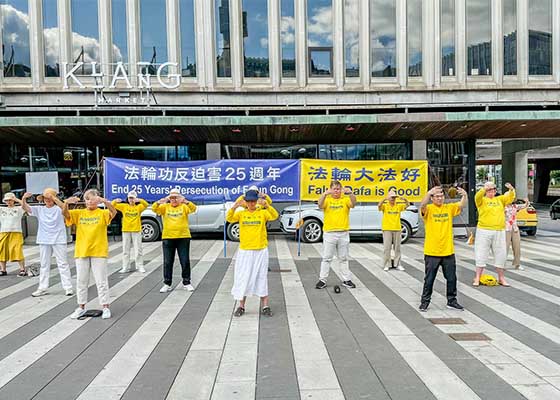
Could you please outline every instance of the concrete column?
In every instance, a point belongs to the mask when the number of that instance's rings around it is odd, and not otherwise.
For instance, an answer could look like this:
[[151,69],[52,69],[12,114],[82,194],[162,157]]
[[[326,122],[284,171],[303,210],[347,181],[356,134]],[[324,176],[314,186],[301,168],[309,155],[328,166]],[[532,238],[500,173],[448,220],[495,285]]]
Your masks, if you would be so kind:
[[425,140],[414,140],[412,143],[412,159],[415,160],[426,160],[427,158],[427,141]]
[[334,0],[332,4],[333,6],[333,63],[335,83],[338,90],[343,90],[344,86],[345,69],[344,48],[344,7],[343,0]]
[[103,82],[105,87],[110,86],[110,76],[112,71],[112,67],[111,63],[113,62],[112,55],[112,13],[110,0],[99,0],[98,4],[99,26],[100,59],[101,64],[100,69],[103,75]]
[[231,58],[232,78],[234,89],[237,90],[241,89],[243,82],[244,65],[243,60],[243,40],[242,17],[242,7],[241,0],[230,0],[230,30],[231,52]]
[[306,86],[307,82],[307,39],[306,22],[307,16],[306,12],[307,2],[306,0],[295,1],[295,17],[296,53],[296,76],[299,88],[302,88]]
[[398,84],[403,88],[407,87],[408,79],[408,68],[407,45],[407,9],[406,0],[396,0],[396,35],[397,55],[396,53],[397,61],[397,74]]
[[504,43],[503,34],[503,4],[502,0],[492,0],[491,3],[492,43],[492,74],[494,78],[494,82],[498,85],[502,86],[504,63],[503,57],[504,51],[503,41]]
[[71,21],[70,5],[69,0],[58,0],[57,6],[58,16],[59,35],[60,55],[60,63],[72,63],[72,40],[71,36],[72,32]]
[[422,74],[424,82],[427,88],[430,88],[434,86],[434,75],[436,58],[435,54],[436,54],[437,47],[435,47],[436,39],[439,24],[435,26],[435,2],[432,0],[424,0],[422,3]]
[[553,33],[553,43],[552,47],[553,51],[553,58],[552,63],[553,73],[553,77],[556,83],[560,83],[560,51],[557,49],[560,49],[560,0],[552,0],[552,14],[553,27],[552,25]]
[[515,183],[516,193],[518,198],[524,198],[528,197],[528,152],[524,151],[515,153]]
[[522,85],[527,85],[528,81],[528,0],[518,0],[517,5],[517,52],[518,50],[517,59],[517,66],[518,78]]
[[[196,15],[195,21],[197,36],[196,46],[197,48],[197,75],[200,86],[210,90],[216,86],[216,51],[215,26],[216,22],[214,16],[214,1],[204,0],[197,0],[195,9]],[[200,65],[200,74],[198,70]]]
[[360,21],[359,19],[360,26],[359,31],[360,61],[360,74],[362,85],[365,91],[369,90],[371,80],[370,63],[370,53],[369,44],[370,40],[369,11],[369,1],[360,1]]
[[[176,63],[180,65],[181,54],[180,31],[180,13],[178,0],[167,0],[167,9],[166,16],[167,32],[168,54],[168,60],[162,60],[163,62],[167,61]],[[169,74],[180,74],[181,70],[176,67],[169,67]]]
[[282,70],[281,54],[280,31],[281,16],[280,9],[280,0],[270,0],[268,9],[269,27],[269,50],[270,60],[269,67],[272,86],[274,90],[279,90],[281,80]]
[[220,160],[221,158],[221,144],[219,143],[206,143],[206,159],[209,160]]
[[138,74],[137,62],[140,61],[140,26],[139,5],[137,0],[127,0],[126,4],[127,10],[127,24],[128,28],[127,33],[128,43],[129,73],[131,78],[131,82],[137,82],[136,78]]
[[41,2],[37,0],[31,0],[28,5],[29,19],[29,30],[30,52],[30,56],[32,85],[34,89],[38,89],[43,79],[44,71],[43,64],[44,66],[43,51],[42,18],[42,11]]
[[433,62],[433,84],[436,88],[441,86],[441,81],[441,34],[440,36],[441,28],[441,16],[440,1],[434,1],[432,8],[433,12],[433,26],[432,30],[433,38],[433,42],[432,46],[433,50],[432,56]]
[[456,0],[455,7],[455,25],[456,47],[455,57],[456,67],[456,74],[457,80],[460,85],[466,85],[466,79],[467,56],[466,51],[466,0]]

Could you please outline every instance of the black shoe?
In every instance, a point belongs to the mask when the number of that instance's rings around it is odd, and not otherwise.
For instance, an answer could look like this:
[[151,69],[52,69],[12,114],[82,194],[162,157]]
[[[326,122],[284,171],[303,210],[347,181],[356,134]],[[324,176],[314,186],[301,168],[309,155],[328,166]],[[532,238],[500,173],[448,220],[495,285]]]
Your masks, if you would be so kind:
[[234,315],[236,317],[240,317],[245,313],[245,309],[243,307],[239,307],[235,310]]
[[319,280],[316,285],[316,289],[323,289],[327,287],[327,285],[325,281],[321,280]]
[[349,288],[356,288],[356,285],[350,280],[346,281],[344,281],[343,280],[342,285]]
[[6,276],[7,275],[7,271],[0,271],[0,276]]
[[261,311],[261,314],[265,316],[272,317],[272,313],[270,307],[266,306],[267,307],[263,307]]
[[447,308],[454,309],[462,311],[464,310],[464,307],[460,305],[457,301],[458,300],[453,300],[447,303]]
[[424,312],[426,312],[429,306],[429,302],[421,302],[421,305],[419,307],[419,311]]

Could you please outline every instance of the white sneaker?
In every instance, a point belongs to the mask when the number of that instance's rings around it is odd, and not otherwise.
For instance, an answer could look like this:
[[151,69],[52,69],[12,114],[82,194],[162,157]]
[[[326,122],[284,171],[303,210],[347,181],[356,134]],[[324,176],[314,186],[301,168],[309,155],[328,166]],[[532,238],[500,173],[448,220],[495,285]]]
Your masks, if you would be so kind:
[[386,271],[389,271],[389,267],[386,267],[382,270]]
[[76,319],[80,317],[85,314],[86,311],[85,308],[78,307],[70,316],[71,319]]
[[39,297],[48,294],[47,290],[41,289],[39,289],[37,290],[30,295],[33,297]]
[[404,271],[406,269],[400,265],[395,268],[400,271]]
[[183,284],[183,289],[190,292],[194,291],[196,289],[190,284],[186,284],[188,285]]
[[526,269],[522,266],[516,266],[515,269],[517,270],[521,270],[522,271]]
[[102,319],[107,319],[111,318],[111,314],[110,309],[106,307],[107,308],[103,308],[102,317]]
[[74,294],[74,292],[72,288],[68,289],[65,290],[65,295],[68,296],[73,296]]
[[120,271],[119,269],[119,273],[128,273],[129,271],[129,269],[125,267],[123,267]]
[[162,288],[160,289],[160,293],[166,293],[172,291],[172,287],[169,285],[164,284]]
[[139,269],[138,267],[138,271],[141,273],[145,273],[146,271],[146,270],[142,265]]

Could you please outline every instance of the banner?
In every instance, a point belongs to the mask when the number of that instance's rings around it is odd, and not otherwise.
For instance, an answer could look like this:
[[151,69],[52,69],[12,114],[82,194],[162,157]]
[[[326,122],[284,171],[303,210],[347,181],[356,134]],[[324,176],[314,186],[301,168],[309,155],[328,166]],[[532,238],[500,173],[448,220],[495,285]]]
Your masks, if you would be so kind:
[[412,202],[419,202],[426,193],[428,185],[428,168],[427,161],[357,161],[323,160],[316,159],[301,159],[300,191],[302,200],[316,201],[322,193],[328,189],[333,178],[339,180],[344,187],[350,188],[357,197],[357,201],[370,202],[377,202],[386,197],[388,192],[392,189],[396,191],[398,195],[406,198]]
[[109,199],[125,198],[128,192],[133,190],[137,192],[138,196],[148,201],[154,201],[167,196],[171,188],[177,188],[188,200],[211,202],[234,201],[252,185],[258,186],[259,190],[269,195],[273,201],[299,201],[299,160],[212,160],[175,162],[131,160],[125,159],[105,158],[104,175],[105,196]]

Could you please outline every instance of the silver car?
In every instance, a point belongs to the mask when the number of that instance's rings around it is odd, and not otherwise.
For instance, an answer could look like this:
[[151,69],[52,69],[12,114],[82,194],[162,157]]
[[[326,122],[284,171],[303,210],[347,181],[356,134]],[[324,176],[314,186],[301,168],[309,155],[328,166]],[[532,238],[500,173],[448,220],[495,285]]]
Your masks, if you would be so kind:
[[[298,221],[303,220],[302,231],[302,240],[309,243],[315,243],[321,241],[323,232],[322,230],[324,215],[323,211],[314,203],[307,203],[301,205],[301,216],[299,206],[286,207],[281,213],[280,220],[281,229],[287,233],[295,234],[297,227]],[[350,212],[350,236],[382,236],[381,228],[382,214],[378,209],[377,203],[358,203]],[[418,208],[412,204],[401,214],[402,232],[402,243],[405,242],[418,231]]]

